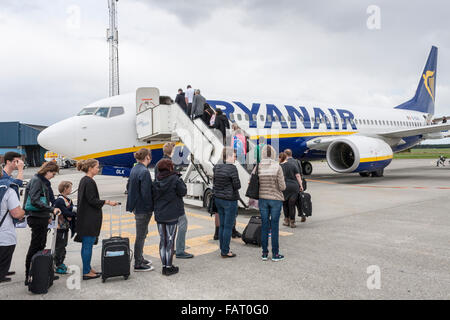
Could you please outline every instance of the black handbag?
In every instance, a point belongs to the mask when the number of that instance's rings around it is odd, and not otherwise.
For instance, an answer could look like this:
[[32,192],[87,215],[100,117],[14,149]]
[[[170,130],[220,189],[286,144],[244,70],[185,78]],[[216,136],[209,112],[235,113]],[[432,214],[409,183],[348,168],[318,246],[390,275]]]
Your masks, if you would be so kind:
[[208,209],[208,214],[209,212],[211,216],[216,213],[218,213],[218,212],[215,202],[215,197],[216,196],[212,195],[207,209]]
[[260,185],[259,180],[259,164],[257,164],[256,171],[256,172],[251,175],[250,182],[245,195],[246,195],[246,197],[253,199],[259,199],[259,189]]

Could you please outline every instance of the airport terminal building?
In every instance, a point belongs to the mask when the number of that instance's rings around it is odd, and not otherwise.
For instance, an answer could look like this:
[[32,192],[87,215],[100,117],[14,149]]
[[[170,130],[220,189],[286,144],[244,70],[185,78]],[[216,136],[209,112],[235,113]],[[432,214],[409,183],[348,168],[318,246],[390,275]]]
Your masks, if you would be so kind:
[[37,137],[41,131],[45,129],[45,126],[27,124],[23,124],[19,122],[0,122],[0,159],[3,164],[3,157],[6,152],[13,151],[22,154],[24,161],[29,167],[36,167],[41,165],[44,161],[44,155],[46,150],[39,145],[37,141]]

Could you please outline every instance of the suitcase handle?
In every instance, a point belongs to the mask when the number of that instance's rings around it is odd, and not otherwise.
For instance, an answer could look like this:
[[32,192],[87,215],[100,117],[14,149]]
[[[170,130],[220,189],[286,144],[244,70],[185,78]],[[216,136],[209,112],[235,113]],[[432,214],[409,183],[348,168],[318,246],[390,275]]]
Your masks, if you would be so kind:
[[[122,203],[120,202],[118,202],[119,208],[119,237],[121,237],[122,227],[121,223],[122,209]],[[113,208],[111,205],[110,210],[110,238],[114,237],[113,236],[112,228],[113,218]]]

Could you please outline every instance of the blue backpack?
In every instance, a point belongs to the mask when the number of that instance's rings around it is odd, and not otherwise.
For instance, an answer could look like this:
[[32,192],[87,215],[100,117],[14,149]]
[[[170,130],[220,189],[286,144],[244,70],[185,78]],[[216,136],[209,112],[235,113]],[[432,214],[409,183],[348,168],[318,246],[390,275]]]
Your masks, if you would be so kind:
[[242,154],[243,154],[243,144],[242,142],[237,136],[233,137],[233,147],[235,151],[236,149],[236,155],[239,156]]

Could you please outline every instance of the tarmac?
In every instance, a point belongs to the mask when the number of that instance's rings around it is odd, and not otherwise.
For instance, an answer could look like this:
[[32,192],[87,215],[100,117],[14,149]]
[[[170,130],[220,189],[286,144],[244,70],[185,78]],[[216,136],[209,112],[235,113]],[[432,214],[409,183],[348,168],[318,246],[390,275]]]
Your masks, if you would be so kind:
[[[221,259],[217,241],[213,241],[214,221],[205,209],[185,205],[189,223],[186,251],[195,254],[195,258],[186,260],[174,259],[174,264],[180,267],[180,273],[169,277],[162,275],[158,250],[159,236],[152,218],[144,253],[153,263],[155,271],[138,273],[131,271],[130,279],[112,278],[103,283],[99,280],[79,281],[79,274],[61,275],[46,295],[32,295],[24,285],[24,262],[30,239],[30,229],[18,229],[18,241],[11,269],[17,272],[12,282],[0,285],[0,299],[24,300],[71,299],[191,299],[195,300],[212,299],[238,300],[261,299],[289,300],[330,299],[450,299],[450,167],[436,167],[435,160],[395,160],[386,169],[383,178],[364,178],[356,174],[341,175],[333,172],[325,162],[313,162],[314,172],[308,179],[308,190],[313,200],[313,215],[304,223],[297,222],[297,228],[293,229],[280,225],[280,252],[286,256],[281,262],[261,261],[261,248],[244,244],[241,239],[232,239],[231,249],[238,257],[231,259]],[[126,202],[125,187],[127,180],[119,177],[96,176],[101,198]],[[103,227],[99,243],[94,249],[92,267],[100,272],[101,239],[109,238],[110,209],[105,206]],[[69,240],[65,264],[75,269],[81,268],[80,244]],[[83,174],[71,169],[63,169],[52,181],[54,191],[61,180],[73,181],[75,190]],[[122,219],[123,231],[121,236],[127,236],[134,244],[135,231],[134,216],[125,212]],[[251,215],[256,212],[239,210],[237,229],[242,232]],[[113,230],[118,233],[119,207],[113,208]],[[27,169],[26,177],[30,178],[37,169]]]

